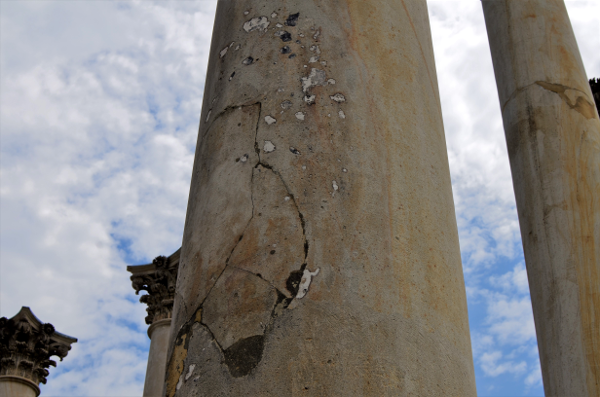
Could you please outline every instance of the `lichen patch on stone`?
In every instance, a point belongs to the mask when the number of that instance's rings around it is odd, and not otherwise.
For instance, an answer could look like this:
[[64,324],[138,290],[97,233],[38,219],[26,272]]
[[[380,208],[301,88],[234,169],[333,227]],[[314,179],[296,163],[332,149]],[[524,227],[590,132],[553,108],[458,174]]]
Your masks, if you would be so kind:
[[317,268],[317,270],[311,273],[308,269],[304,269],[304,270],[299,286],[298,292],[296,296],[297,299],[302,299],[307,293],[313,277],[317,275],[321,269]]
[[326,75],[325,71],[314,68],[312,68],[309,75],[301,78],[303,92],[307,93],[311,88],[317,86],[321,85],[321,86],[325,85],[326,81]]
[[262,31],[266,31],[270,23],[267,17],[263,16],[261,17],[256,17],[249,20],[244,23],[243,28],[247,33],[257,30]]
[[343,102],[347,101],[346,100],[343,94],[339,93],[337,93],[332,96],[329,97],[334,101],[339,103]]
[[276,146],[270,141],[266,140],[263,148],[264,152],[268,153],[272,152],[276,150]]

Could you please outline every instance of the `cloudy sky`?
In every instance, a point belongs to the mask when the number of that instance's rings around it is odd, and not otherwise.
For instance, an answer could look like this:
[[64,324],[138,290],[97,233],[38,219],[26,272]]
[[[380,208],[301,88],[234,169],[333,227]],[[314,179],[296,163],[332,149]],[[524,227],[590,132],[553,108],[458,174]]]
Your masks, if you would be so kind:
[[[40,320],[53,323],[59,331],[80,338],[69,355],[51,374],[41,393],[47,396],[141,396],[149,343],[144,322],[145,307],[136,300],[125,266],[144,263],[159,255],[169,255],[180,247],[216,1],[34,1],[0,0],[0,197],[1,203],[0,316],[13,317],[22,305],[30,306]],[[476,0],[430,1],[429,6],[468,296],[475,365],[479,396],[543,396],[533,319],[507,155],[491,61],[480,2]],[[600,78],[600,1],[566,1],[588,75]]]

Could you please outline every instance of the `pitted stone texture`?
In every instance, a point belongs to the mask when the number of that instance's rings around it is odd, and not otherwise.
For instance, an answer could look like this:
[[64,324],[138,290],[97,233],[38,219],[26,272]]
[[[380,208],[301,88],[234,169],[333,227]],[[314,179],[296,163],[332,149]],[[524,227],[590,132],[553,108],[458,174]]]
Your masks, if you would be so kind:
[[547,396],[600,396],[600,267],[600,122],[564,2],[560,0],[484,0],[483,6],[503,117],[528,276],[545,392]]
[[270,321],[272,313],[278,298],[277,291],[268,282],[249,272],[233,268],[226,268],[224,272],[208,296],[203,306],[203,323],[210,329],[221,348],[225,350],[240,340],[263,334]]
[[253,217],[244,234],[243,238],[237,246],[230,259],[230,265],[258,274],[277,288],[279,292],[290,298],[294,295],[289,289],[288,280],[291,273],[300,269],[305,261],[305,240],[302,227],[302,221],[299,215],[294,199],[287,191],[280,177],[271,170],[258,164],[253,173],[253,200],[254,204]]

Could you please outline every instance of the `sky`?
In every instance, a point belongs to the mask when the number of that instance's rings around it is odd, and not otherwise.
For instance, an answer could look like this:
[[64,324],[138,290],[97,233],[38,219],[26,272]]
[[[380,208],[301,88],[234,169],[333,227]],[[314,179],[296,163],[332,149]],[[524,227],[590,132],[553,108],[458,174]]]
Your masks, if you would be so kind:
[[[149,263],[155,256],[172,254],[181,244],[216,1],[108,1],[0,0],[0,316],[11,317],[26,305],[43,321],[53,323],[58,331],[80,339],[62,363],[51,369],[47,385],[41,386],[43,396],[141,396],[149,346],[144,308],[131,287],[126,265]],[[429,8],[467,292],[478,396],[543,396],[534,324],[499,104],[481,6],[478,0],[429,0]],[[600,78],[600,1],[566,1],[588,76]]]

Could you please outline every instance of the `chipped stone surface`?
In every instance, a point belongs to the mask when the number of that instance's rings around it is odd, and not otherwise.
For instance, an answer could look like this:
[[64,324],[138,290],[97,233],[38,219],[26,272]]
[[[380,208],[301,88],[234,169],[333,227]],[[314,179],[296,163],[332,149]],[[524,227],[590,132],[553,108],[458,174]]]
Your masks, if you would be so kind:
[[[201,124],[184,237],[173,328],[180,339],[186,334],[184,361],[169,367],[168,384],[174,390],[182,373],[184,378],[176,397],[209,396],[377,396],[440,395],[475,396],[475,391],[464,289],[441,116],[425,1],[375,3],[356,0],[332,3],[313,0],[290,2],[249,0],[244,2],[219,2],[204,96],[217,101],[203,104],[203,120],[211,107],[210,123]],[[194,313],[213,299],[222,303],[234,298],[236,288],[222,289],[226,275],[236,269],[271,288],[277,297],[266,321],[267,304],[249,302],[248,316],[238,315],[237,323],[248,321],[255,334],[213,336],[205,320],[194,320]],[[249,19],[278,13],[265,30],[248,33],[242,28]],[[230,305],[211,302],[212,324],[230,321],[224,313]],[[232,42],[243,45],[239,52],[229,51],[221,61],[218,53]],[[299,293],[306,270],[311,275],[307,293],[298,299]],[[295,24],[284,25],[289,16],[299,13]],[[343,93],[346,102],[336,102],[329,97]],[[251,67],[241,64],[248,55],[255,59]],[[188,380],[184,379],[191,364],[197,365]],[[223,349],[217,340],[228,340],[231,345]],[[252,109],[252,117],[241,117],[242,111]],[[308,63],[312,56],[320,56],[318,63]],[[267,125],[266,116],[278,121]],[[173,348],[173,357],[184,348]],[[290,102],[289,112],[280,104]],[[241,278],[231,285],[243,285]]]

